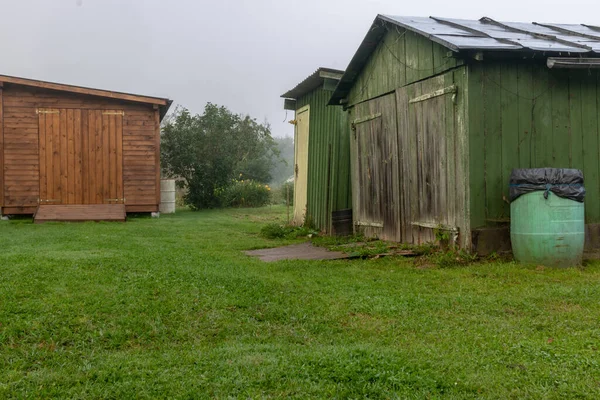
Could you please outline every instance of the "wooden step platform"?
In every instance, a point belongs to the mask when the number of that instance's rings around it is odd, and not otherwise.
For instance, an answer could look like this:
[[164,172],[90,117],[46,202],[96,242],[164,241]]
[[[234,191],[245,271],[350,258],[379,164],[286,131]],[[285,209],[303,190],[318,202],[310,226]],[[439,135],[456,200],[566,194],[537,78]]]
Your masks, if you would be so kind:
[[100,204],[98,205],[40,205],[34,217],[34,223],[40,223],[54,221],[74,222],[89,221],[109,221],[124,222],[126,218],[125,204]]

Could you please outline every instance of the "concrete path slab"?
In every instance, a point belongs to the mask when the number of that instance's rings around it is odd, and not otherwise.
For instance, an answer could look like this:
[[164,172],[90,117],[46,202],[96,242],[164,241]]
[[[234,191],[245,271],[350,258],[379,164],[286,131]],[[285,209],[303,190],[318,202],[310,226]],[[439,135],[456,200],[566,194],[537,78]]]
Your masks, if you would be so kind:
[[346,254],[341,252],[333,252],[321,247],[314,246],[310,243],[301,243],[303,244],[292,245],[276,248],[264,249],[245,251],[246,255],[258,257],[261,261],[270,262],[282,260],[323,260],[342,259],[350,257]]

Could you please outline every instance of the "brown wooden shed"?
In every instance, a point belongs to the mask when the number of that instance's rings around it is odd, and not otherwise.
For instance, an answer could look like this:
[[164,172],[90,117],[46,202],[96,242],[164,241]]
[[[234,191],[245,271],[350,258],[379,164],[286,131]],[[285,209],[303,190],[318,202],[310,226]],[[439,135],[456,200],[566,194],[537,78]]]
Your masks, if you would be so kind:
[[33,214],[38,222],[49,220],[124,220],[126,212],[157,212],[160,204],[160,122],[172,102],[168,99],[115,92],[6,76],[0,76],[0,184],[0,214]]

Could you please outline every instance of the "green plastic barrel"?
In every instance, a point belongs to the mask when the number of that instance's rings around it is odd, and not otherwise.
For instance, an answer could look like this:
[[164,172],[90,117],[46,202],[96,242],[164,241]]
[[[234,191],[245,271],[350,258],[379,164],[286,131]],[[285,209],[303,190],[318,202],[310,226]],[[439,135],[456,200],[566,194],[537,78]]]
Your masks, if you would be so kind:
[[544,191],[536,191],[520,196],[511,203],[511,238],[513,253],[516,260],[523,263],[532,263],[547,266],[569,267],[570,266],[581,265],[585,240],[584,203],[559,197],[551,192],[548,193],[548,199],[544,199]]

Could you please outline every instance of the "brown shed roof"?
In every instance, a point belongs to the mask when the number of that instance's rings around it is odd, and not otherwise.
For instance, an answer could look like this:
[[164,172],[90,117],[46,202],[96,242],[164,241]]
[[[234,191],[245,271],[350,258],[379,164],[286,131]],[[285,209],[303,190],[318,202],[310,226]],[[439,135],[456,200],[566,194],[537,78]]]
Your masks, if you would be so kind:
[[170,99],[119,92],[85,87],[58,83],[29,79],[25,78],[0,75],[0,82],[47,89],[75,93],[85,95],[95,96],[133,102],[150,104],[159,106],[161,120],[165,116],[172,103]]

